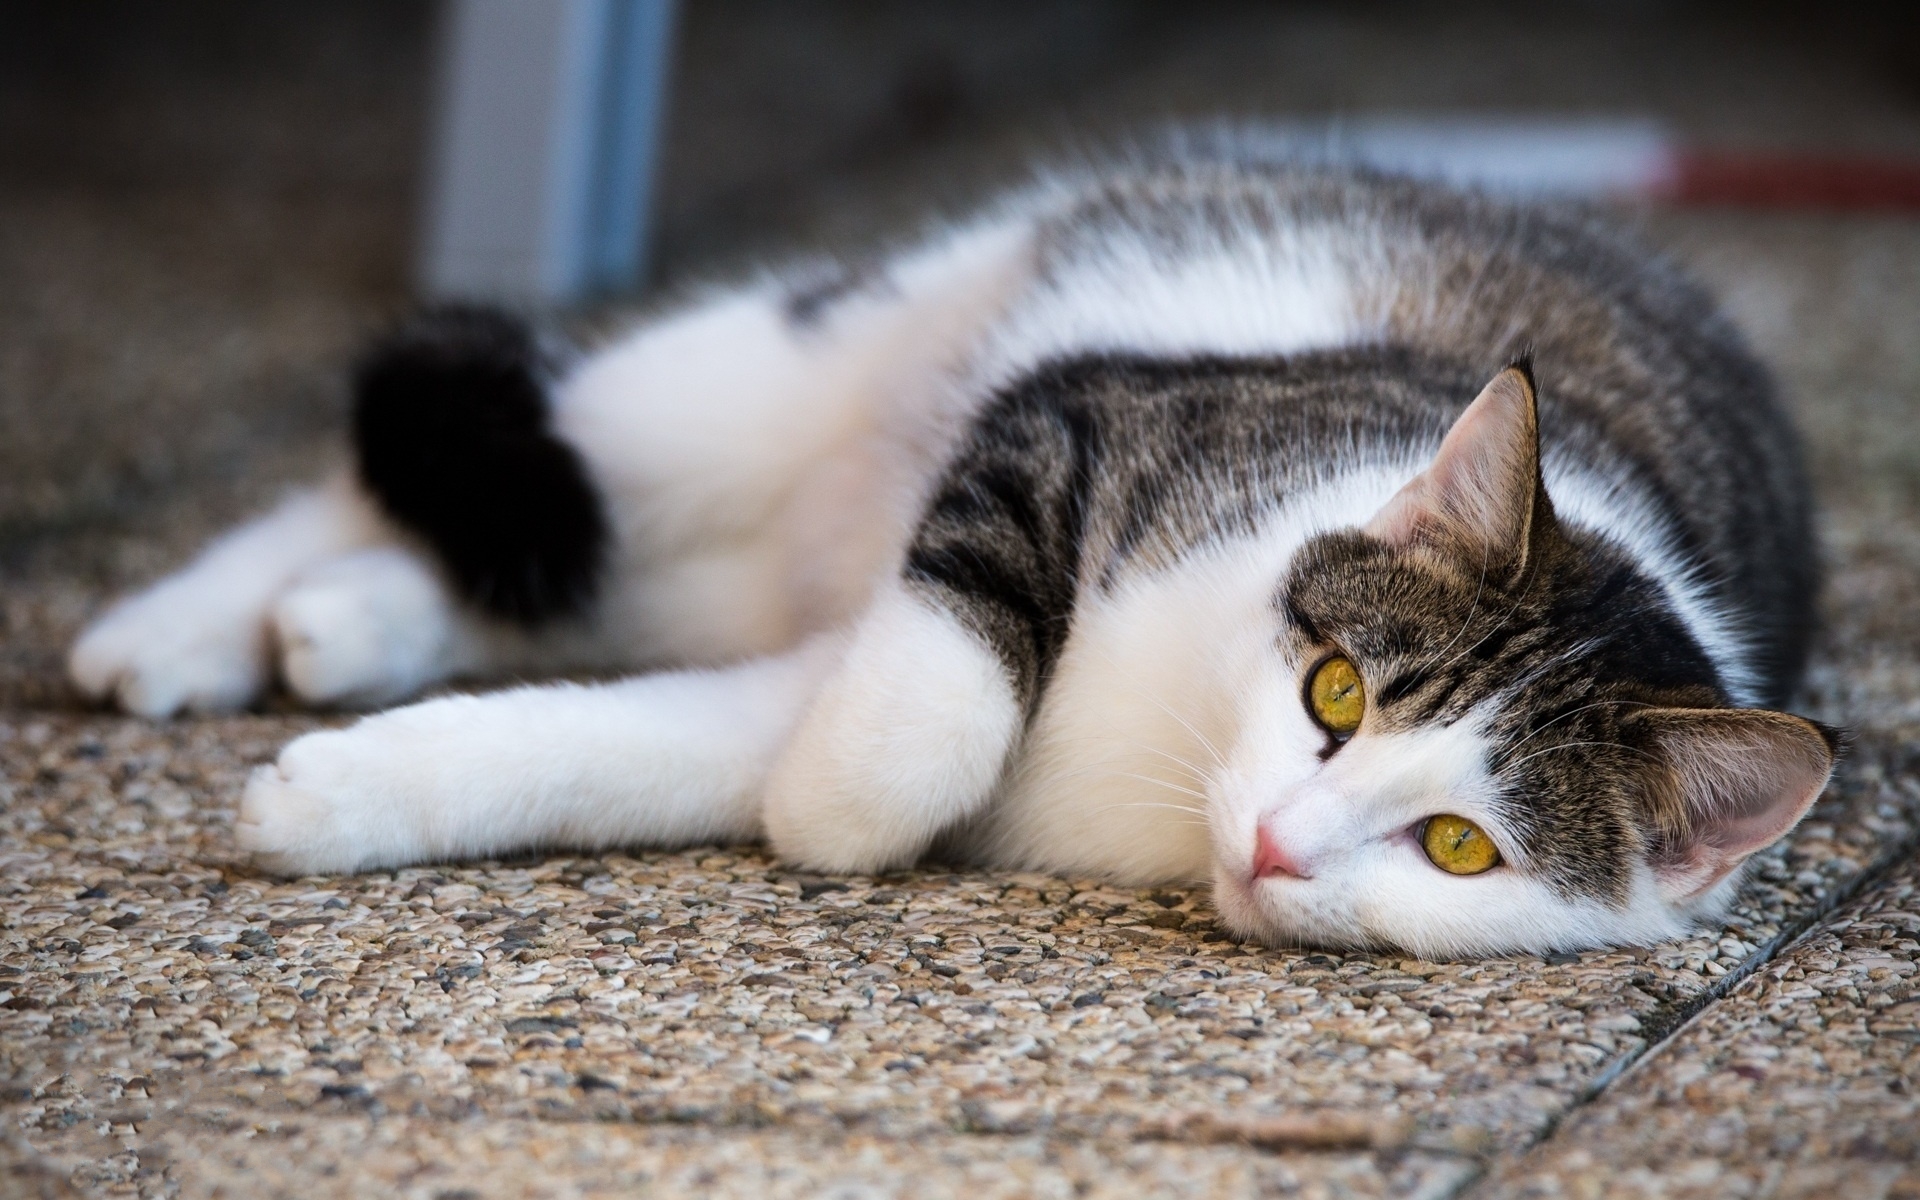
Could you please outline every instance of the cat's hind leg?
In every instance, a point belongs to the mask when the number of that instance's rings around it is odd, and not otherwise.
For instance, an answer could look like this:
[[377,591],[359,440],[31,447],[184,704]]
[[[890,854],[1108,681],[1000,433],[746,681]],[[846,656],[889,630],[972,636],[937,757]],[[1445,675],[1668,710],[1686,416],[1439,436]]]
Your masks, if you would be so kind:
[[328,486],[294,495],[273,511],[220,537],[186,568],[114,606],[85,630],[69,654],[69,676],[88,698],[113,701],[130,712],[159,718],[180,711],[215,712],[241,708],[257,697],[271,679],[271,643],[266,616],[275,599],[303,570],[391,536],[372,504],[345,478]]
[[832,639],[818,639],[788,653],[717,670],[659,673],[604,686],[550,685],[484,695],[446,697],[368,717],[348,729],[306,735],[285,747],[276,764],[258,769],[246,788],[237,823],[238,841],[265,867],[283,873],[345,872],[425,861],[483,857],[542,847],[594,850],[625,845],[658,847],[760,837],[763,779],[806,701],[840,652]]
[[69,672],[83,694],[145,716],[236,710],[258,698],[276,675],[294,697],[316,706],[370,707],[396,701],[456,676],[592,656],[584,638],[569,628],[534,636],[476,613],[452,594],[437,566],[400,538],[352,483],[343,481],[296,496],[274,511],[221,537],[185,569],[115,606],[84,632],[69,655]]
[[603,622],[642,661],[719,662],[782,649],[810,633],[850,623],[897,561],[925,486],[974,401],[954,380],[981,338],[1031,273],[1031,230],[1010,219],[952,232],[870,268],[773,280],[712,294],[650,322],[582,363],[554,392],[553,430],[578,452],[603,498],[614,536]]
[[396,702],[444,680],[499,665],[497,643],[506,637],[457,603],[432,565],[413,551],[400,545],[383,545],[337,557],[303,573],[272,604],[268,626],[282,679],[289,691],[311,705],[368,708]]
[[302,495],[217,540],[188,567],[115,608],[83,634],[70,655],[70,674],[83,693],[149,716],[240,708],[262,693],[277,668],[293,694],[312,704],[363,706],[391,702],[460,674],[609,664],[617,650],[594,636],[593,611],[606,551],[606,515],[577,455],[547,429],[550,352],[526,326],[496,312],[451,307],[427,312],[377,344],[355,372],[355,476]]

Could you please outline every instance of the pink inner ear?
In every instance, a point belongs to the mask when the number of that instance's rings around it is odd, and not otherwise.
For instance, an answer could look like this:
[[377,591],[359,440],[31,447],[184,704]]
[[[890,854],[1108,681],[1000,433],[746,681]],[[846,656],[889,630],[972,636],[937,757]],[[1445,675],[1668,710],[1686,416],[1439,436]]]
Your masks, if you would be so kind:
[[1429,474],[1422,472],[1400,489],[1369,521],[1364,528],[1366,532],[1392,545],[1406,547],[1416,540],[1423,521],[1433,524],[1433,507],[1427,495]]
[[1402,488],[1365,526],[1367,533],[1402,547],[1424,537],[1450,538],[1497,549],[1511,549],[1525,544],[1538,479],[1537,442],[1532,392],[1522,371],[1510,367],[1495,378],[1456,420],[1428,468]]
[[1691,825],[1691,837],[1671,861],[1657,868],[1667,889],[1682,899],[1711,888],[1750,856],[1786,835],[1818,798],[1832,769],[1832,753],[1812,724],[1787,715],[1757,710],[1653,710],[1641,719],[1657,723],[1661,750],[1683,795]]

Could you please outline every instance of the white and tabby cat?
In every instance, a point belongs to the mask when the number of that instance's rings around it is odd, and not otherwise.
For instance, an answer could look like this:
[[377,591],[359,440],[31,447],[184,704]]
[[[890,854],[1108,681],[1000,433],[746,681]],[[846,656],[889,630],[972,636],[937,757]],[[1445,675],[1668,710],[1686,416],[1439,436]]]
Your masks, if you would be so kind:
[[108,613],[74,648],[71,671],[84,691],[151,715],[244,706],[275,678],[313,704],[384,705],[451,677],[608,667],[654,671],[604,686],[557,685],[433,700],[296,740],[247,787],[237,834],[265,865],[288,872],[342,871],[543,847],[666,846],[767,837],[783,859],[828,872],[897,869],[932,852],[989,865],[1093,874],[1130,884],[1211,878],[1224,922],[1259,939],[1460,954],[1661,940],[1722,912],[1747,857],[1784,835],[1819,795],[1835,757],[1832,731],[1778,711],[1805,654],[1816,578],[1797,444],[1762,371],[1697,290],[1587,221],[1368,175],[1214,161],[1145,166],[1027,192],[986,217],[865,268],[813,269],[697,301],[568,366],[513,319],[469,308],[431,312],[374,349],[356,379],[357,472],[225,536],[182,572]]

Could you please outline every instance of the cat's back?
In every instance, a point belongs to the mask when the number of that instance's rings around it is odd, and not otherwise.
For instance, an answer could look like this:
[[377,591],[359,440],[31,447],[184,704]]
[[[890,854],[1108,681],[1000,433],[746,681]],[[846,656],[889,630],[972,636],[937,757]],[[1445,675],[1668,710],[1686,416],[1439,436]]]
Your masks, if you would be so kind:
[[[1550,477],[1574,470],[1618,483],[1657,513],[1697,579],[1737,609],[1757,652],[1756,676],[1789,687],[1806,650],[1816,580],[1808,492],[1796,437],[1767,374],[1705,293],[1681,272],[1588,211],[1520,204],[1407,180],[1344,170],[1218,160],[1149,164],[1083,181],[1036,222],[1036,284],[1008,316],[991,354],[1004,377],[1048,361],[1117,355],[1181,359],[1274,360],[1334,349],[1457,363],[1463,378],[1484,379],[1519,354],[1531,351],[1542,385],[1542,427]],[[1434,396],[1439,428],[1472,396]]]

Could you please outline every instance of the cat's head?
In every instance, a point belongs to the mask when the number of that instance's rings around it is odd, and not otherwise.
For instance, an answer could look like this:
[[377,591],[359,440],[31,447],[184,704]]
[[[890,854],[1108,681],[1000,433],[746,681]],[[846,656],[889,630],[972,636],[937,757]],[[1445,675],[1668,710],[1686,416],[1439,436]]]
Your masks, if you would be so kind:
[[1273,677],[1251,697],[1238,742],[1210,787],[1218,904],[1228,926],[1262,940],[1327,945],[1390,945],[1433,956],[1648,942],[1678,935],[1723,911],[1747,857],[1785,835],[1820,794],[1834,762],[1836,734],[1788,713],[1730,707],[1720,677],[1661,586],[1608,541],[1557,520],[1541,476],[1535,389],[1527,366],[1504,370],[1457,420],[1431,464],[1361,528],[1320,534],[1297,552],[1275,596],[1279,651]]

